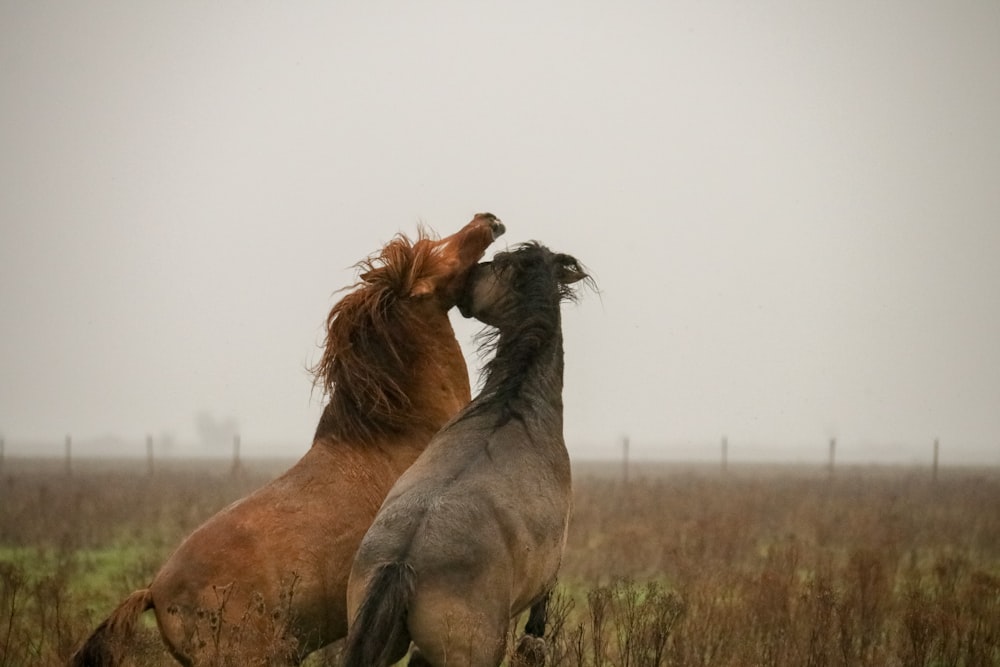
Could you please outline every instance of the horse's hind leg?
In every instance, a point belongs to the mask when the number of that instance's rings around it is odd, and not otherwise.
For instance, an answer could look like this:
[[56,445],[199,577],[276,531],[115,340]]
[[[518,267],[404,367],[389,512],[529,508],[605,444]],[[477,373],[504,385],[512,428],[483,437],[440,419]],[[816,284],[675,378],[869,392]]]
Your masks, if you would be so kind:
[[544,639],[547,617],[547,604],[551,593],[547,593],[540,601],[531,606],[528,619],[525,625],[525,634],[521,637],[515,650],[512,662],[512,667],[540,667],[544,665],[546,656]]
[[547,606],[552,592],[548,592],[542,599],[530,607],[528,620],[525,625],[525,634],[534,637],[540,638],[544,637],[545,630],[547,619]]
[[410,667],[434,667],[423,655],[418,648],[414,648],[407,664]]

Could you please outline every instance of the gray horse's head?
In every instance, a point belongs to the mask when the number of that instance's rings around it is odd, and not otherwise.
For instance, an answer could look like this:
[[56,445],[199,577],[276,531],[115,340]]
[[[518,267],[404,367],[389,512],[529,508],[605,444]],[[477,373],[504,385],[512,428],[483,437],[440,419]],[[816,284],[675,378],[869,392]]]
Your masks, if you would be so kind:
[[498,253],[492,261],[478,264],[472,270],[457,304],[463,316],[472,317],[488,325],[503,329],[517,324],[524,313],[554,308],[557,312],[560,301],[575,298],[575,292],[570,286],[589,277],[579,262],[570,255],[553,252],[537,242],[529,242],[518,246],[512,250]]

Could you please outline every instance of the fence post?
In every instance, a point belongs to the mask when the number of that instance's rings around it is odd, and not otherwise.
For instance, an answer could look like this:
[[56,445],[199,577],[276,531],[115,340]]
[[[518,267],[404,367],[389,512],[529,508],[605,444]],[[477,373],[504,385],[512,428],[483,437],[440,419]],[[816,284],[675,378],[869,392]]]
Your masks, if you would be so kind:
[[146,435],[146,447],[148,470],[148,474],[150,477],[154,476],[155,469],[154,465],[154,450],[153,437],[150,435]]
[[939,439],[935,437],[933,448],[933,455],[932,478],[933,482],[937,483],[938,475],[939,453]]
[[829,452],[828,472],[831,477],[834,475],[835,462],[836,438],[831,438],[829,442]]
[[723,436],[721,442],[721,472],[726,474],[728,463],[728,444],[727,437]]
[[240,437],[238,433],[233,436],[233,461],[231,471],[231,475],[235,476],[241,473],[240,448]]
[[629,478],[629,436],[624,436],[622,441],[623,451],[623,481],[628,484]]
[[67,434],[65,437],[65,471],[67,476],[72,476],[72,455],[71,451],[72,445],[71,435]]

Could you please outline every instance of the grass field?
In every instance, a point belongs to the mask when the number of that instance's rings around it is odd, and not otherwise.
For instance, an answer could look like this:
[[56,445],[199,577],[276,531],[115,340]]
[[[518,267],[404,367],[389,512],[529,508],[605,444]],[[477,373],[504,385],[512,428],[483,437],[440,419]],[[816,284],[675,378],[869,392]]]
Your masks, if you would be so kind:
[[[552,604],[548,644],[550,665],[636,666],[669,665],[854,665],[1000,666],[1000,469],[943,469],[935,482],[926,470],[895,468],[841,468],[831,477],[819,468],[731,465],[725,474],[708,467],[660,464],[634,467],[630,483],[621,482],[617,465],[585,464],[575,470],[575,508],[558,592]],[[7,460],[0,478],[0,667],[62,664],[77,643],[129,592],[145,585],[181,539],[211,514],[279,473],[288,462],[250,463],[242,476],[232,477],[220,462],[161,464],[150,478],[141,462],[81,462],[68,477],[59,462]],[[150,625],[136,648],[137,665],[173,665]],[[307,665],[338,665],[337,647],[310,656]]]

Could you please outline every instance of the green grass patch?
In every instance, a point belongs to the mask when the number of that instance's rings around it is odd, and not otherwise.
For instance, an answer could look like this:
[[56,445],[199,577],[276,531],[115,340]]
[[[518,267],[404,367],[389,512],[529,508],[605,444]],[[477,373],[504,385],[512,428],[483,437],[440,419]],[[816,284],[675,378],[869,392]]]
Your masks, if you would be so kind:
[[137,544],[124,544],[100,548],[68,550],[46,547],[22,547],[0,546],[0,563],[17,567],[28,585],[36,585],[46,580],[65,582],[68,591],[72,596],[93,601],[102,599],[116,600],[123,594],[146,584],[155,572],[160,555],[158,550]]

